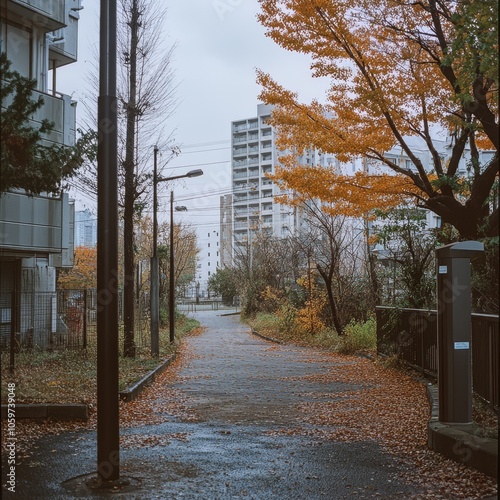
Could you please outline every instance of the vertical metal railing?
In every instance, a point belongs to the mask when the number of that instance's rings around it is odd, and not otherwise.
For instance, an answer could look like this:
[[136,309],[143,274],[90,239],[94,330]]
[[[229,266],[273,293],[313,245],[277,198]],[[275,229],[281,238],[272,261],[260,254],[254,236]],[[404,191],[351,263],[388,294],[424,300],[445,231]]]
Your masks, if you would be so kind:
[[[380,354],[391,355],[396,355],[408,365],[429,375],[437,376],[437,327],[435,310],[399,309],[381,306],[376,308],[377,326],[377,350]],[[474,392],[487,401],[497,409],[499,405],[499,366],[500,362],[499,319],[498,315],[472,313],[471,317],[472,331],[471,347],[472,353],[472,382]]]

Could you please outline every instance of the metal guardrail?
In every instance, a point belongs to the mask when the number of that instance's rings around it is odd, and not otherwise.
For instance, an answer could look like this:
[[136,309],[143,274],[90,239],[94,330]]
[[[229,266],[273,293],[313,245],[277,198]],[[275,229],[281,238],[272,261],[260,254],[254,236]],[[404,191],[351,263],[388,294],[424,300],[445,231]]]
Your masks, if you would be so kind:
[[[376,308],[377,326],[377,351],[382,354],[389,355],[396,355],[408,365],[425,373],[432,376],[437,376],[437,310],[401,309],[379,306]],[[499,366],[500,362],[499,315],[473,313],[471,316],[472,330],[471,348],[472,354],[472,379],[473,391],[488,402],[496,409],[499,405]]]

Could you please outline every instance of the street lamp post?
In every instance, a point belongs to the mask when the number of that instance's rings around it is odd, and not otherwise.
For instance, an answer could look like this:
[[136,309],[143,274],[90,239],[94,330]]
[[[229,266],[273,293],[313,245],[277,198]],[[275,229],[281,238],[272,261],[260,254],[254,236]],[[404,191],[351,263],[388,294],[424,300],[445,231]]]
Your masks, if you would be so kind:
[[[151,352],[153,356],[159,356],[159,276],[157,250],[157,184],[182,178],[189,178],[203,175],[203,171],[200,169],[190,171],[186,174],[176,176],[162,177],[157,177],[157,155],[158,149],[155,145],[154,154],[154,175],[153,182],[154,186],[153,215],[153,256],[151,260],[151,294],[150,298],[151,318]],[[170,342],[174,341],[174,316],[175,312],[174,289],[174,261],[173,242],[174,238],[173,229],[173,191],[171,191],[170,202],[170,271],[169,294],[169,313],[170,335]]]

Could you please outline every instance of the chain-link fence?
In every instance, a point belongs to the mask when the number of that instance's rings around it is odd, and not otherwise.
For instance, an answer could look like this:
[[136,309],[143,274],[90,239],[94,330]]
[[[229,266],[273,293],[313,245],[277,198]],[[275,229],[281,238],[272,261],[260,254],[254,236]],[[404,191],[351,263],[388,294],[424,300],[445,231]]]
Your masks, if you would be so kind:
[[[0,295],[0,346],[2,350],[9,349],[12,343],[15,349],[31,349],[46,350],[76,348],[84,348],[97,343],[97,296],[95,288],[86,290],[58,290],[54,292],[14,292]],[[135,342],[138,347],[150,347],[150,329],[149,296],[143,292],[136,297],[135,326]],[[123,294],[119,290],[118,297],[119,326],[123,324]]]

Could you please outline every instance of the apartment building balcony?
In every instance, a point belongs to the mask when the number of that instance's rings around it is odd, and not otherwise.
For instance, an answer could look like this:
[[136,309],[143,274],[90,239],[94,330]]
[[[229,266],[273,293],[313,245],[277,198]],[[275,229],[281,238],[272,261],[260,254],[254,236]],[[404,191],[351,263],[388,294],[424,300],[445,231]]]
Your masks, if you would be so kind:
[[49,37],[49,62],[51,71],[58,68],[77,61],[78,43],[78,30],[79,12],[82,8],[80,4],[82,0],[65,0],[65,27],[53,32]]
[[44,102],[43,106],[34,113],[31,120],[36,127],[40,126],[42,120],[47,119],[54,124],[50,132],[43,135],[44,141],[50,144],[54,143],[60,145],[71,146],[75,144],[76,132],[76,102],[72,100],[70,96],[61,94],[57,95],[53,95],[37,91],[35,91],[33,96],[36,101],[40,95]]
[[259,169],[257,168],[250,168],[249,171],[249,178],[258,178],[259,176]]
[[250,130],[258,128],[258,122],[257,120],[253,120],[248,122],[248,129]]
[[46,32],[51,32],[59,29],[65,26],[65,2],[52,0],[9,0],[11,1],[2,0],[1,5],[2,11],[6,5],[7,12],[3,11],[2,16],[9,19],[23,19]]
[[246,182],[244,183],[235,183],[233,187],[233,191],[243,191],[248,189],[248,186]]
[[244,229],[245,231],[248,227],[248,223],[246,222],[235,222],[234,225],[234,230],[236,231]]
[[258,156],[253,156],[255,157],[250,157],[248,160],[248,164],[252,165],[253,164],[257,164],[259,163],[259,159]]
[[3,193],[0,197],[0,250],[4,256],[29,256],[35,254],[43,254],[58,255],[53,265],[65,267],[73,265],[74,202],[70,201],[66,193],[60,197],[38,196],[28,197],[22,190]]
[[245,179],[247,178],[247,174],[246,170],[242,172],[234,172],[233,177],[233,179]]
[[237,132],[246,131],[248,128],[247,122],[245,121],[241,121],[243,122],[237,122],[233,123],[233,127],[232,128],[233,132]]
[[272,135],[272,131],[269,127],[269,129],[262,130],[261,132],[261,136],[263,137],[267,137]]
[[[43,100],[43,104],[32,116],[30,120],[32,127],[40,128],[42,120],[47,119],[54,125],[50,131],[42,135],[44,143],[48,145],[54,144],[59,145],[71,146],[75,144],[76,132],[76,102],[72,100],[70,96],[61,94],[54,95],[38,91],[33,91],[33,98],[36,102],[40,96]],[[12,102],[12,96],[7,96],[4,101],[7,108]]]
[[247,200],[247,193],[242,193],[244,194],[236,194],[234,197],[234,202],[235,204],[238,203],[246,202]]
[[246,133],[242,133],[244,134],[241,134],[233,136],[233,143],[237,144],[247,142],[247,140]]
[[256,146],[252,146],[248,148],[248,152],[251,153],[257,153],[259,152],[259,148],[257,144]]
[[242,159],[238,160],[234,160],[233,163],[233,168],[243,167],[247,165],[248,163],[247,159]]
[[243,156],[247,154],[247,148],[246,146],[240,147],[242,146],[233,148],[233,157],[236,156]]

